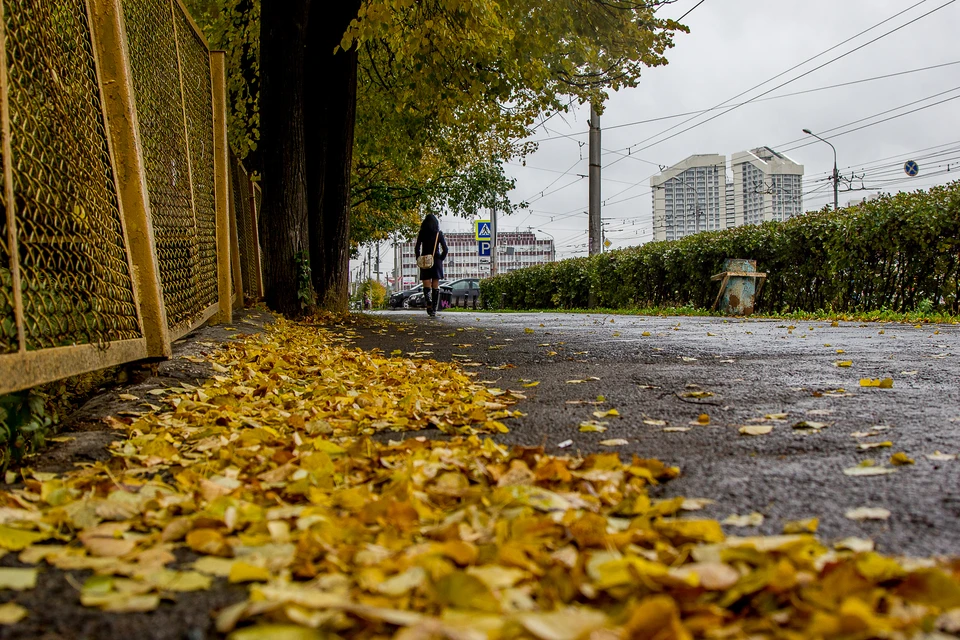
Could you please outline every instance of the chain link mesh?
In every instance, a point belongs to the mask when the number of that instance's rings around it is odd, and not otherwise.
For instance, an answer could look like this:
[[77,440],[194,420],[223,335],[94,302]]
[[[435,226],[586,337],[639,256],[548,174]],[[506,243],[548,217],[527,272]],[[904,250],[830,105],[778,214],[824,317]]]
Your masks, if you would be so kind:
[[234,210],[237,220],[238,240],[243,288],[245,297],[256,300],[259,296],[257,266],[257,254],[256,229],[252,211],[250,178],[239,159],[231,153],[231,174],[233,189]]
[[193,209],[178,55],[170,0],[123,0],[123,7],[145,167],[160,276],[168,324],[172,328],[187,324],[215,301],[201,294],[197,266],[201,253],[200,233]]
[[[80,344],[98,344],[141,337],[109,151],[84,0],[3,0],[7,49],[8,80],[14,203],[4,202],[3,218],[11,205],[16,218],[26,343],[29,350]],[[0,287],[0,322],[6,321],[12,286],[7,284],[10,255],[4,254]],[[0,332],[7,336],[3,344],[9,349],[9,332]]]
[[184,102],[191,164],[198,251],[196,269],[198,284],[198,293],[203,309],[218,301],[215,176],[212,86],[209,50],[189,22],[179,3],[173,2],[184,92]]

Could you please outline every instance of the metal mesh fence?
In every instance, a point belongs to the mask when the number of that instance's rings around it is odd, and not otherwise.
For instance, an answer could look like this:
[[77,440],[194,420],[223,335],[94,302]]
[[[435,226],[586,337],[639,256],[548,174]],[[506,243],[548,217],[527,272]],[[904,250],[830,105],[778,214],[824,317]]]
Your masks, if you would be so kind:
[[184,103],[173,16],[170,0],[124,0],[123,7],[149,196],[164,303],[170,328],[188,324],[216,299],[209,296],[210,287],[216,288],[216,276],[211,276],[212,284],[200,282],[197,266],[205,250],[199,236],[211,230],[201,229],[194,214],[185,125]]
[[[84,0],[3,0],[12,156],[4,160],[11,163],[13,202],[4,202],[3,219],[12,206],[16,224],[26,346],[31,350],[77,344],[98,344],[141,337],[109,151]],[[11,255],[8,247],[0,259],[0,336],[0,350],[12,351],[8,324],[12,303],[12,285],[9,274]]]
[[242,164],[235,156],[231,153],[231,174],[233,190],[234,210],[237,223],[242,282],[245,297],[252,299],[260,298],[259,283],[259,262],[257,254],[259,250],[256,235],[256,225],[253,208],[250,178]]
[[203,310],[218,301],[217,277],[216,206],[214,168],[214,146],[212,86],[209,50],[191,26],[179,3],[174,2],[175,23],[181,66],[183,92],[190,158],[197,236],[197,255],[196,272],[199,301]]

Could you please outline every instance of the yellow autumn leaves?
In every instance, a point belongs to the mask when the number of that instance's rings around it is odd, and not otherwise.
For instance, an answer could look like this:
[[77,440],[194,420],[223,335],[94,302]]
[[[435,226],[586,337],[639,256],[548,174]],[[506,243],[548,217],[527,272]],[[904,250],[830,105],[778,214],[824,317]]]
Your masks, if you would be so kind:
[[[787,639],[895,635],[936,628],[942,616],[960,608],[960,565],[933,561],[911,563],[883,557],[850,540],[830,549],[811,535],[817,520],[792,523],[781,537],[727,537],[718,521],[688,516],[707,501],[653,498],[647,488],[678,476],[679,470],[652,459],[622,460],[616,452],[572,457],[549,456],[539,447],[509,449],[481,435],[502,431],[518,393],[477,385],[454,364],[386,357],[349,348],[335,332],[280,321],[263,336],[236,341],[214,357],[222,371],[204,386],[166,394],[163,410],[112,424],[127,437],[115,445],[113,458],[60,476],[23,471],[24,488],[0,493],[0,544],[27,564],[93,572],[79,593],[81,603],[108,611],[147,611],[170,599],[225,582],[248,585],[248,598],[215,613],[217,628],[232,639],[354,637],[574,640],[608,638],[778,637]],[[37,568],[0,574],[0,587],[31,588]],[[448,435],[442,442],[408,434],[431,426]],[[8,606],[0,612],[0,624],[30,614]],[[763,520],[752,513],[730,523],[744,527]]]

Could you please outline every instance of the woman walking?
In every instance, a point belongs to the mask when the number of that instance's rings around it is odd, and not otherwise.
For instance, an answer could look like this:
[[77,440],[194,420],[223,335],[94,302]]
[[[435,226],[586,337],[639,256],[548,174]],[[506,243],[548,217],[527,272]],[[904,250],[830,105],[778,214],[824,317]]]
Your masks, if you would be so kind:
[[440,231],[438,218],[431,213],[426,215],[421,224],[415,246],[415,253],[422,283],[427,312],[432,317],[436,315],[436,311],[439,305],[439,281],[443,276],[443,260],[447,257],[448,250],[443,233]]

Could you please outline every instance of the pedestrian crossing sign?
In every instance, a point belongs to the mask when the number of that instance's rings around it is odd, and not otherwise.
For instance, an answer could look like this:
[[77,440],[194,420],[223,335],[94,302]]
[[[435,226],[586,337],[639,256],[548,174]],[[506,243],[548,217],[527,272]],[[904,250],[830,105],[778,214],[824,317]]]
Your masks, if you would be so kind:
[[489,220],[474,220],[475,235],[477,242],[486,241],[490,241],[492,236],[491,225]]

